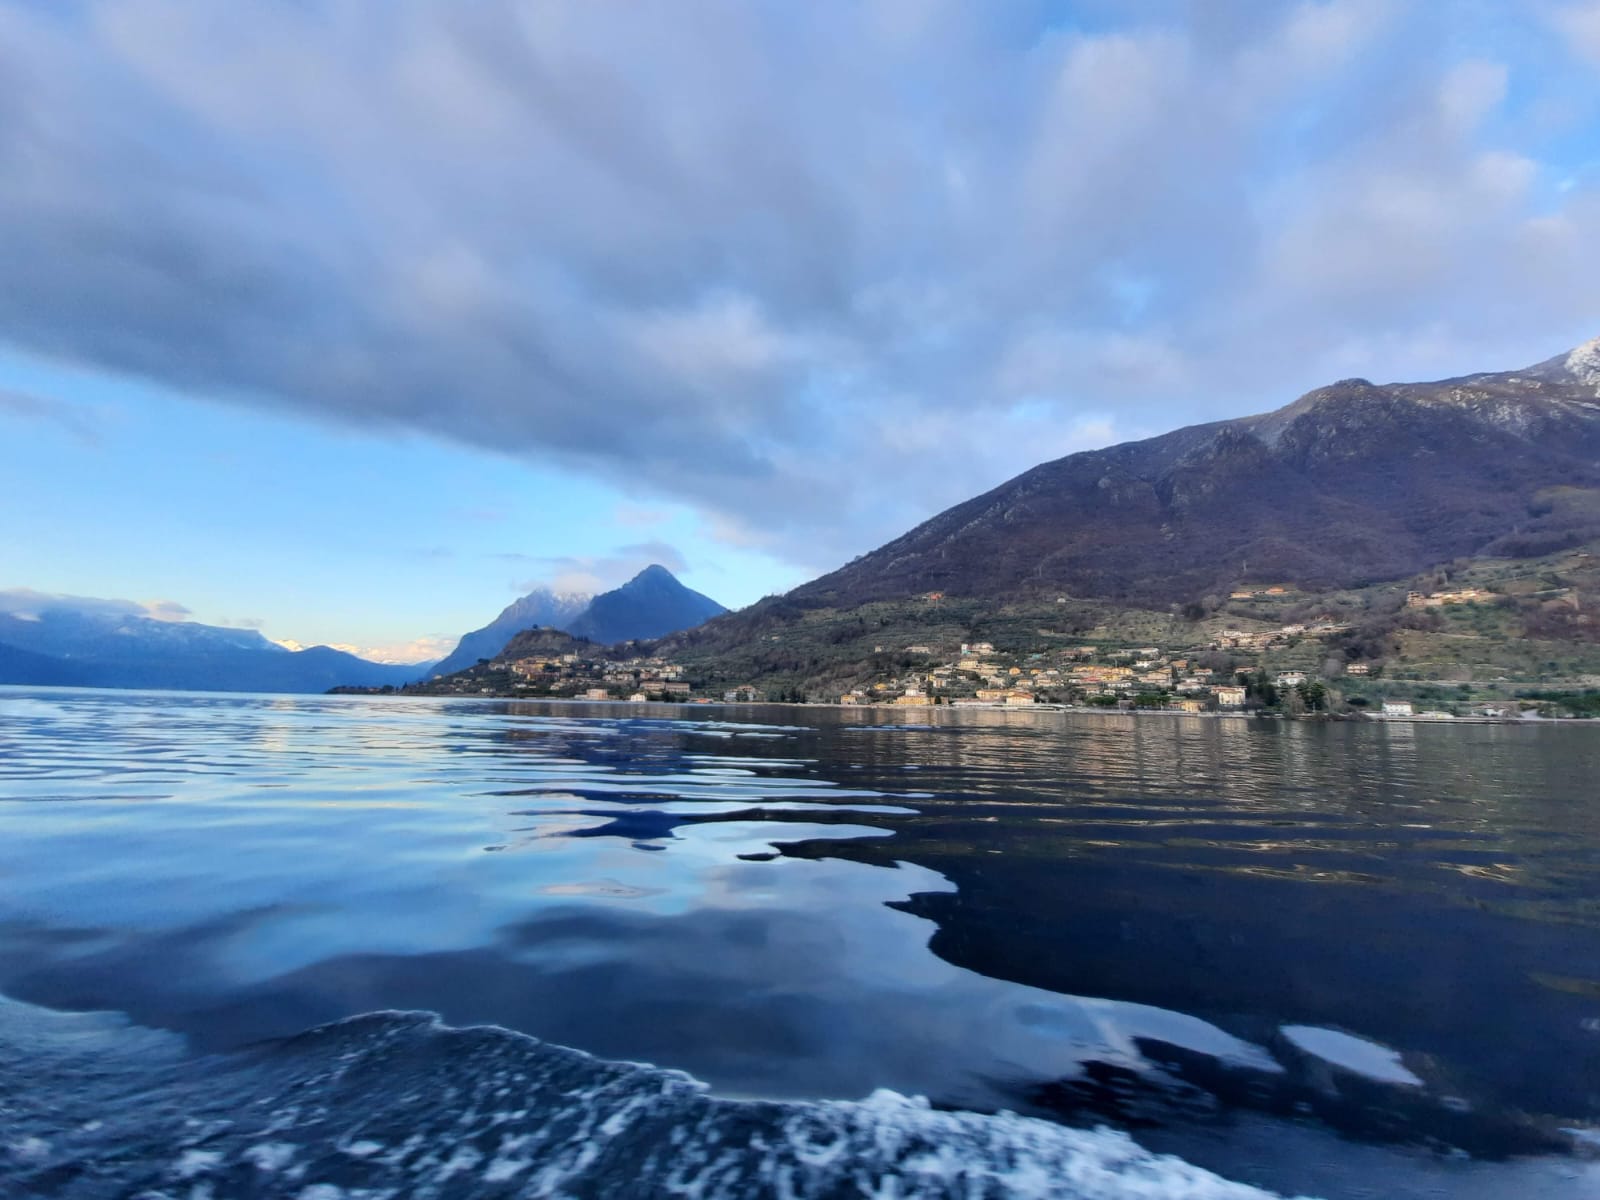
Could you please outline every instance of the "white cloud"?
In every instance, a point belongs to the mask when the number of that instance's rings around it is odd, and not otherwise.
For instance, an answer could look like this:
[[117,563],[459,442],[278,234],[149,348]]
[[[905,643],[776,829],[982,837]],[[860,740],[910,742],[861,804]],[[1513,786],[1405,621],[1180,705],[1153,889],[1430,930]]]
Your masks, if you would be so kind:
[[[457,638],[440,635],[432,635],[400,642],[372,644],[336,643],[331,647],[374,662],[403,665],[438,660],[446,656],[455,646]],[[286,639],[277,643],[291,650],[304,649],[299,643]]]
[[1551,16],[1553,24],[1566,39],[1573,53],[1592,63],[1600,65],[1600,0],[1586,0],[1582,3],[1564,5],[1554,10]]
[[192,610],[176,601],[159,599],[141,602],[144,615],[158,621],[178,623],[188,621],[193,615]]
[[[225,22],[178,0],[0,8],[0,200],[0,342],[38,355],[150,378],[219,401],[286,408],[374,430],[407,429],[601,476],[640,500],[691,504],[720,538],[826,568],[1099,428],[1121,436],[1281,404],[1343,364],[1382,377],[1509,366],[1551,353],[1600,329],[1600,208],[1583,163],[1549,161],[1551,112],[1578,129],[1597,107],[1593,82],[1565,78],[1499,26],[1553,36],[1535,15],[1488,18],[1401,0],[1102,5],[1107,21],[1077,25],[1002,5],[797,5],[710,0],[692,23],[671,5],[531,7],[505,0],[459,5],[355,0],[335,7],[234,3]],[[1600,52],[1600,4],[1550,9],[1575,54]],[[574,563],[568,582],[609,583],[610,571]]]

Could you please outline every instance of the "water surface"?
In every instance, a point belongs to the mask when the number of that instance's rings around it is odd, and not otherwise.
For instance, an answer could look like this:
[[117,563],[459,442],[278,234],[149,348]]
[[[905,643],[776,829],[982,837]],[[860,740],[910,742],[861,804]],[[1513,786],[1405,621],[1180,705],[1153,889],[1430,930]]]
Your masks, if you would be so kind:
[[[601,1072],[566,1095],[668,1096],[650,1128],[617,1125],[618,1163],[584,1165],[560,1186],[620,1194],[660,1137],[690,1137],[709,1164],[757,1125],[785,1152],[728,1168],[727,1194],[773,1187],[795,1145],[780,1131],[815,1120],[860,1169],[892,1173],[905,1194],[937,1194],[939,1173],[909,1150],[876,1159],[863,1148],[890,1127],[934,1142],[959,1136],[900,1095],[975,1114],[1008,1109],[1041,1121],[970,1117],[987,1195],[1028,1194],[1023,1177],[1064,1180],[1065,1162],[1156,1172],[1179,1196],[1186,1177],[1096,1126],[1254,1186],[1322,1195],[1589,1195],[1600,1182],[1583,1150],[1600,1114],[1600,732],[1576,727],[1326,725],[1150,716],[954,711],[921,716],[787,708],[651,708],[373,697],[304,698],[0,689],[0,994],[0,1050],[24,1073],[32,1047],[101,1038],[98,1073],[73,1072],[70,1054],[11,1095],[13,1116],[34,1131],[11,1141],[12,1170],[42,1194],[99,1195],[86,1180],[230,1181],[292,1196],[338,1165],[346,1188],[401,1187],[453,1160],[420,1150],[386,1165],[338,1121],[298,1140],[234,1122],[183,1151],[151,1112],[239,1111],[247,1092],[271,1113],[309,1079],[337,1078],[389,1124],[365,1140],[393,1148],[429,1104],[405,1110],[370,1063],[352,1084],[330,1062],[384,1058],[419,1098],[464,1054],[476,1073],[432,1086],[481,1091],[510,1069],[548,1118],[550,1072]],[[478,1157],[435,1181],[442,1194],[518,1194],[556,1151],[500,1154],[493,1121],[459,1138]],[[372,1017],[311,1035],[314,1026],[386,1010],[426,1010],[451,1027],[488,1024],[543,1040],[471,1042],[423,1017]],[[554,1046],[687,1072],[713,1091],[599,1064],[579,1069]],[[87,1033],[30,1007],[123,1015]],[[798,1194],[855,1195],[847,1175],[800,1189]],[[103,1171],[116,1146],[148,1148]]]

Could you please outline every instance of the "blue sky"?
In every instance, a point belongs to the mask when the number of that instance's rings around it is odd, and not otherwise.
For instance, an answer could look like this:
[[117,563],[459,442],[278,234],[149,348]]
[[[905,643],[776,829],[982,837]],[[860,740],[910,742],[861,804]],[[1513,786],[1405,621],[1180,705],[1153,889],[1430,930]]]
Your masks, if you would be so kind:
[[385,659],[436,656],[535,583],[589,592],[616,584],[650,561],[663,561],[689,585],[739,604],[800,581],[804,573],[763,553],[718,542],[688,505],[644,497],[574,474],[402,432],[376,437],[365,431],[197,401],[147,384],[0,355],[0,377],[16,394],[52,398],[53,404],[0,412],[0,508],[7,520],[6,566],[19,584],[52,593],[175,602],[206,623],[257,627],[274,640],[337,644]]
[[565,5],[508,0],[199,5],[171,0],[0,3],[0,587],[169,602],[210,623],[257,622],[270,637],[413,657],[486,620],[531,582],[608,587],[655,559],[722,602],[738,606],[822,572],[1044,459],[1189,423],[1263,410],[1337,377],[1428,378],[1529,364],[1600,333],[1600,0],[1171,0],[977,4],[916,0],[807,5],[716,0]]

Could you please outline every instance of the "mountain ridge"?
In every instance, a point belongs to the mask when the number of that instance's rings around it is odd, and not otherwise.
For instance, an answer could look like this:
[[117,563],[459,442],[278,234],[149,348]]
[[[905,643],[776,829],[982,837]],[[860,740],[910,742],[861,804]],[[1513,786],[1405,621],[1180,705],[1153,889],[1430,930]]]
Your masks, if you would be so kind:
[[650,564],[621,586],[596,597],[566,631],[577,637],[603,645],[654,639],[695,627],[729,611],[718,602],[682,584],[671,571],[659,564]]
[[581,615],[595,597],[577,592],[559,593],[546,586],[538,586],[509,604],[487,625],[463,635],[449,654],[433,666],[429,674],[443,676],[471,667],[481,659],[495,656],[514,635],[522,630],[542,626],[561,628]]
[[618,588],[593,596],[577,593],[556,593],[542,585],[506,607],[493,622],[462,637],[453,651],[430,670],[430,676],[443,677],[471,667],[481,660],[499,657],[515,634],[541,627],[567,633],[581,640],[604,645],[662,637],[691,628],[728,611],[723,605],[683,585],[665,566],[651,563]]
[[[1282,575],[1317,586],[1401,576],[1458,557],[1507,548],[1495,543],[1515,533],[1574,539],[1587,529],[1600,534],[1600,522],[1540,512],[1539,491],[1553,487],[1600,489],[1600,343],[1599,339],[1520,371],[1476,374],[1431,383],[1378,385],[1352,378],[1319,388],[1272,412],[1208,423],[1043,463],[928,520],[869,554],[787,593],[791,602],[837,607],[937,590],[980,596],[1057,591],[1078,597],[1162,605],[1196,600],[1251,575]],[[1276,492],[1278,504],[1258,502]]]
[[164,621],[141,615],[130,604],[9,592],[9,611],[0,611],[0,683],[237,691],[320,692],[337,685],[400,686],[423,674],[427,664],[403,665],[375,663],[325,645],[292,650],[269,640],[256,630],[181,621]]

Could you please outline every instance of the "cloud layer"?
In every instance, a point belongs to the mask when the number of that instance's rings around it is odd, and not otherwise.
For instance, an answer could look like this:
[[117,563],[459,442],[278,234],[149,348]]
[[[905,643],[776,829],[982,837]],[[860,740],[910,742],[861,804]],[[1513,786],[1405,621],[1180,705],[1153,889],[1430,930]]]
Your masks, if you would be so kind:
[[171,0],[0,7],[0,340],[11,347],[154,379],[199,395],[381,430],[410,430],[597,474],[638,492],[695,504],[728,541],[762,545],[823,568],[1036,461],[1106,441],[1282,403],[1300,389],[1355,372],[1384,378],[1514,366],[1600,331],[1599,4],[1491,7],[1380,0],[1082,3],[1072,8],[883,0],[859,5],[755,4],[725,0],[591,4],[390,2],[194,5]]
[[160,599],[142,602],[111,598],[98,598],[40,592],[29,588],[0,588],[0,614],[27,620],[37,620],[46,612],[58,612],[113,621],[125,617],[148,618],[161,621],[182,622],[189,620],[192,614],[190,609],[176,601]]

